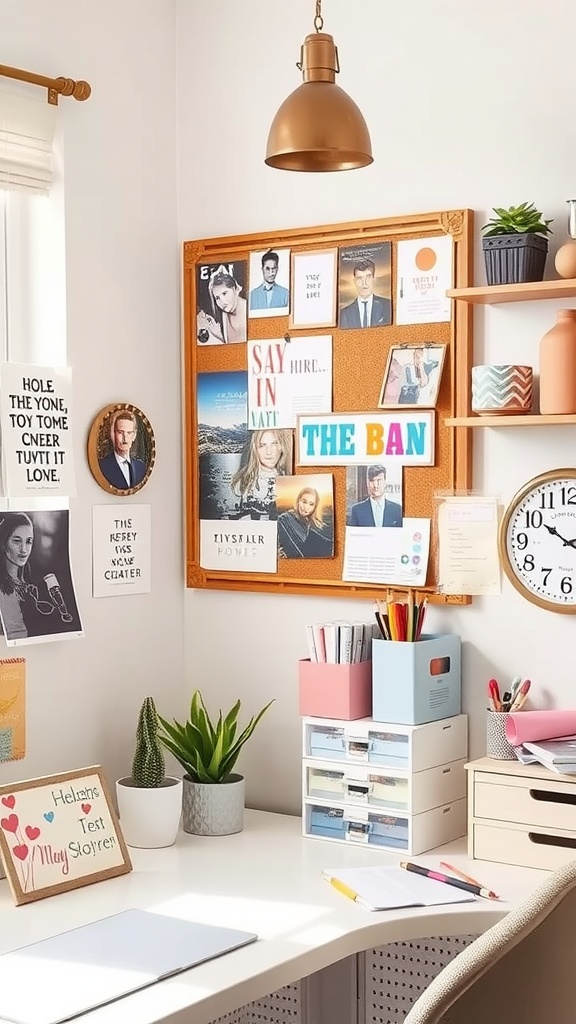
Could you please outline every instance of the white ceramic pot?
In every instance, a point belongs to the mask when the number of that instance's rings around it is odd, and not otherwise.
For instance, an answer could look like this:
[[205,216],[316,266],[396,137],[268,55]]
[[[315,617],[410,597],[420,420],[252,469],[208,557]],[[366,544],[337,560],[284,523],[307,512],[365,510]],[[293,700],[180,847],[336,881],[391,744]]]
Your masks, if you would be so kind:
[[242,832],[245,795],[245,781],[243,776],[232,773],[222,783],[206,784],[194,782],[188,776],[184,775],[183,806],[183,830],[193,834],[207,836],[220,836]]
[[182,808],[182,780],[174,777],[166,777],[162,785],[156,788],[137,788],[131,778],[124,778],[116,781],[116,790],[121,830],[128,846],[151,849],[171,846],[175,842],[179,827]]
[[479,414],[496,414],[500,415],[529,413],[532,405],[533,371],[531,366],[515,365],[503,365],[487,364],[472,367],[472,410]]

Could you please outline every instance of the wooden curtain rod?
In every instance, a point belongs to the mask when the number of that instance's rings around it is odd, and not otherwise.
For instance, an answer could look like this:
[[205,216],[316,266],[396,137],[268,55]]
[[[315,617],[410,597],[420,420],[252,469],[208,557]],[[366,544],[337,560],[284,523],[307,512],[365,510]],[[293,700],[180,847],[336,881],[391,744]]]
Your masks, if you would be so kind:
[[57,105],[59,95],[70,96],[80,101],[88,99],[91,94],[91,86],[86,82],[81,80],[77,81],[67,78],[61,77],[54,79],[20,69],[14,68],[0,64],[0,77],[7,77],[47,88],[47,99],[50,104]]

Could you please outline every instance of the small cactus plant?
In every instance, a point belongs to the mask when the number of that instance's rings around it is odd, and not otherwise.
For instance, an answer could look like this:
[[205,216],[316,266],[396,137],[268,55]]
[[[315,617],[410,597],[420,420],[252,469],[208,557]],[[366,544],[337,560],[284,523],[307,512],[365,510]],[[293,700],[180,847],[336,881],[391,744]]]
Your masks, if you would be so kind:
[[139,788],[157,788],[161,786],[165,777],[165,761],[164,754],[158,739],[158,717],[153,697],[146,697],[142,704],[139,714],[136,736],[136,745],[132,767],[132,777],[135,785]]

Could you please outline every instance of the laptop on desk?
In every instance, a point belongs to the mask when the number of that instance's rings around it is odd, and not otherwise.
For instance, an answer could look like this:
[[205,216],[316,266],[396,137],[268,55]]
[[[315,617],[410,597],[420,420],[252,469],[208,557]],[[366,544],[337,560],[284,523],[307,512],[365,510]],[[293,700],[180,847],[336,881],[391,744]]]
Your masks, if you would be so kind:
[[134,908],[0,955],[0,1021],[12,1024],[59,1024],[149,985],[185,971],[196,965],[255,941],[257,934],[193,922]]

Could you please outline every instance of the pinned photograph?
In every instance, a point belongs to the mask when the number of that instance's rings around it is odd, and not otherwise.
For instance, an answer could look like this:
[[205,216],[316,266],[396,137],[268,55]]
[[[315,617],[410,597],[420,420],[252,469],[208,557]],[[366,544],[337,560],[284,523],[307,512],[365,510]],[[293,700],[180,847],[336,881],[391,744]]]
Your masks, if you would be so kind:
[[345,329],[354,329],[386,326],[392,323],[391,277],[391,242],[376,242],[341,248],[339,252],[339,327]]
[[276,518],[276,492],[278,478],[293,472],[293,431],[280,428],[252,430],[248,436],[248,440],[241,454],[239,466],[231,481],[231,489],[234,496],[234,512],[227,515],[226,518],[240,520],[267,520]]
[[224,260],[217,264],[198,264],[196,275],[196,317],[195,332],[198,345],[214,345],[238,343],[245,343],[247,339],[247,303],[245,295],[246,277],[246,262],[241,260]]
[[362,466],[351,466],[346,469],[346,481],[347,526],[355,527],[401,527],[403,522],[402,467],[394,463],[379,463]]
[[253,318],[258,318],[288,315],[290,304],[290,292],[289,288],[290,272],[290,249],[269,249],[264,251],[252,252],[250,256],[249,269],[249,278],[250,284],[248,317]]
[[409,407],[432,408],[436,407],[447,345],[430,345],[392,346],[389,353],[380,396],[378,404],[378,408],[392,408]]
[[279,477],[276,483],[278,516],[278,557],[288,559],[332,558],[334,554],[334,513],[333,476],[329,474],[312,474],[308,475]]
[[8,646],[50,640],[82,636],[83,632],[76,600],[69,557],[69,510],[51,510],[47,511],[8,511],[0,513],[0,616],[2,627]]

